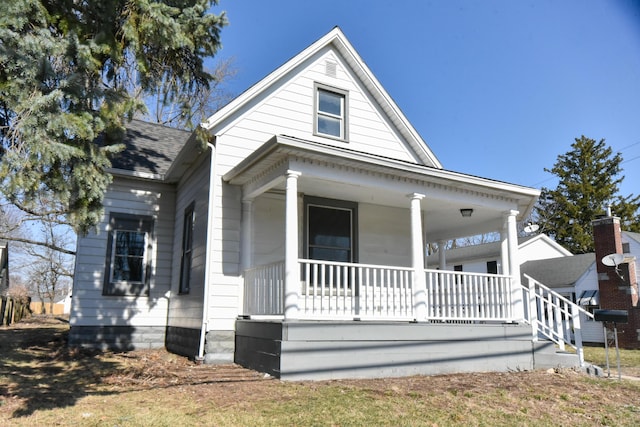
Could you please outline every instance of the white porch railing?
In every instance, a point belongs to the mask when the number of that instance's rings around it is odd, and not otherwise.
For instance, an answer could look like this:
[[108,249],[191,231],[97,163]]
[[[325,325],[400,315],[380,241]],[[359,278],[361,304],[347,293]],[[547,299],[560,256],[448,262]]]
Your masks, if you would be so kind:
[[[414,307],[413,272],[412,268],[299,259],[301,284],[298,297],[298,318],[303,319],[338,319],[389,320],[406,321],[415,319]],[[435,270],[425,270],[427,298],[427,320],[447,322],[504,322],[512,320],[511,293],[511,281],[509,276],[490,274],[469,273]],[[244,315],[283,316],[284,261],[249,269],[245,272]]]
[[470,322],[475,321],[498,321],[505,322],[513,320],[511,301],[511,278],[505,275],[473,273],[439,270],[426,270],[427,280],[427,316],[429,320]]
[[300,297],[300,316],[306,318],[365,318],[411,320],[413,315],[412,270],[408,268],[376,265],[332,262],[300,259],[301,270],[302,293]]
[[535,342],[541,336],[549,339],[557,344],[560,350],[564,351],[567,344],[575,350],[582,366],[584,362],[580,313],[582,313],[588,318],[593,319],[593,315],[576,304],[539,282],[527,275],[523,275],[527,283],[523,284],[524,299],[527,304],[524,318],[532,325],[532,337]]
[[283,314],[284,297],[284,262],[276,262],[269,264],[255,267],[245,270],[244,277],[244,294],[243,298],[244,302],[243,306],[245,315],[279,315]]

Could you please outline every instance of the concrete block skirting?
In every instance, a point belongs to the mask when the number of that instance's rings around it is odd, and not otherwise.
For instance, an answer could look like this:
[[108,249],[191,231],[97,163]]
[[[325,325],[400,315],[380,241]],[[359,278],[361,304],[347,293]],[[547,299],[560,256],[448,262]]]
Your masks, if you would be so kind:
[[540,352],[546,354],[545,364],[554,363],[550,359],[555,351],[554,346],[547,342],[532,342],[530,326],[513,324],[452,324],[430,323],[356,322],[266,321],[239,319],[236,323],[236,341],[235,362],[243,366],[273,375],[284,380],[394,377],[414,375],[427,375],[462,372],[529,370],[538,368],[535,355]]
[[210,331],[207,331],[205,338],[205,355],[204,364],[217,364],[232,363],[234,359],[234,353],[235,345],[234,338],[235,334],[234,331],[222,330],[214,330]]
[[103,350],[125,351],[139,349],[162,348],[165,344],[165,326],[71,326],[69,334],[69,347],[78,347],[93,348]]
[[166,329],[166,346],[167,350],[173,353],[193,359],[198,355],[201,329],[186,328],[182,327],[168,326]]

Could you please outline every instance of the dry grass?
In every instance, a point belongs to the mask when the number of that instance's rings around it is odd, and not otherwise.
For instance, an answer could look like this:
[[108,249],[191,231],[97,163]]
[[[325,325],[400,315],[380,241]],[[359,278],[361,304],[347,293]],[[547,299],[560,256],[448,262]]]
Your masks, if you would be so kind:
[[[476,426],[591,425],[640,426],[640,381],[591,378],[570,370],[449,375],[372,380],[352,380],[284,383],[233,365],[217,366],[198,366],[183,358],[161,351],[139,351],[119,354],[70,351],[65,345],[68,326],[51,318],[0,329],[0,425],[160,426],[203,425],[222,426],[339,425]],[[635,363],[637,352],[631,354],[629,364]],[[638,366],[628,366],[631,372]]]

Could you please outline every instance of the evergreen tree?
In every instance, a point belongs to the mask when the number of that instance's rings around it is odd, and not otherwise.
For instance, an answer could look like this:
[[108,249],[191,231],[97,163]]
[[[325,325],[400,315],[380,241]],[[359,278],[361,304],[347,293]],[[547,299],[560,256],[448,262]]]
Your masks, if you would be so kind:
[[591,222],[599,216],[605,213],[607,205],[611,205],[612,213],[621,218],[622,229],[629,231],[640,231],[640,217],[638,213],[640,205],[640,196],[631,195],[624,197],[618,194],[620,184],[624,178],[621,167],[622,157],[620,153],[613,154],[612,149],[606,145],[604,139],[598,142],[581,135],[571,146],[572,150],[559,156],[552,169],[544,169],[560,178],[556,189],[542,188],[541,196],[535,210],[535,219],[540,225],[540,231],[548,234],[560,244],[575,254],[593,252],[593,236]]
[[[179,99],[184,110],[188,112],[190,98],[181,95],[208,89],[213,77],[203,67],[204,59],[214,55],[220,46],[220,30],[227,23],[224,14],[216,15],[207,12],[218,0],[111,0],[89,1],[61,0],[5,0],[0,5],[0,193],[24,212],[36,215],[64,215],[78,232],[84,233],[99,221],[102,211],[102,198],[111,178],[105,171],[110,165],[109,157],[122,148],[119,144],[127,119],[146,108],[140,98],[132,96],[127,90],[133,80],[144,93],[154,94],[155,89],[162,86],[171,100]],[[48,200],[46,212],[37,211],[41,200]],[[95,144],[99,135],[103,136],[101,145]]]

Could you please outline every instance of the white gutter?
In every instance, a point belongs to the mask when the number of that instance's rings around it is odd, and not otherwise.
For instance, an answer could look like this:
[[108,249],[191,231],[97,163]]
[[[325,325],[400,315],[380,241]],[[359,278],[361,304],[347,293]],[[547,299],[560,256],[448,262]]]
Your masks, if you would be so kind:
[[205,276],[204,281],[203,310],[201,330],[198,354],[196,361],[200,363],[204,361],[205,343],[206,334],[208,326],[209,301],[211,271],[212,249],[214,219],[214,210],[213,208],[214,198],[215,157],[216,152],[214,144],[208,142],[207,145],[210,150],[210,163],[209,186],[207,214],[207,227],[206,240],[205,267],[204,272]]

